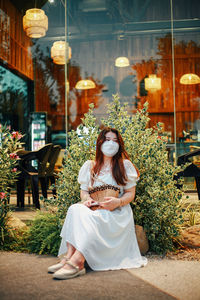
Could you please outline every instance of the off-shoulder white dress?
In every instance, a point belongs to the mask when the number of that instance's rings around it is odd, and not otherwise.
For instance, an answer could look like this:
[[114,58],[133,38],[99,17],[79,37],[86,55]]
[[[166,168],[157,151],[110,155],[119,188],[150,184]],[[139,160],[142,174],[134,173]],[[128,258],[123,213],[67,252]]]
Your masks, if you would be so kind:
[[[147,260],[145,257],[141,256],[135,233],[133,215],[132,210],[129,204],[111,211],[103,209],[93,211],[84,205],[76,203],[70,206],[61,232],[62,239],[58,255],[59,256],[67,252],[67,241],[82,253],[91,269],[98,271],[132,268],[137,268],[147,265]],[[102,169],[99,175],[95,180],[93,187],[102,185],[102,183],[114,185],[120,188],[120,197],[122,196],[125,190],[135,186],[138,179],[138,176],[135,168],[129,160],[124,160],[124,164],[128,180],[126,186],[122,187],[117,184],[113,177],[110,168]],[[82,190],[88,191],[91,185],[90,170],[92,165],[92,161],[86,161],[80,170],[78,178]]]

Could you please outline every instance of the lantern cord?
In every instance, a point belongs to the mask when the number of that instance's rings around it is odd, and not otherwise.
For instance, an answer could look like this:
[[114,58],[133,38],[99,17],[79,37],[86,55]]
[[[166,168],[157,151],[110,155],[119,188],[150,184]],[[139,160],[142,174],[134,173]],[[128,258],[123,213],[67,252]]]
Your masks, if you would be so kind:
[[176,135],[176,106],[175,89],[175,69],[174,52],[174,35],[173,18],[173,0],[170,0],[171,14],[171,31],[172,49],[172,70],[173,88],[173,93],[174,111],[174,135],[175,153],[175,165],[177,161],[177,152]]

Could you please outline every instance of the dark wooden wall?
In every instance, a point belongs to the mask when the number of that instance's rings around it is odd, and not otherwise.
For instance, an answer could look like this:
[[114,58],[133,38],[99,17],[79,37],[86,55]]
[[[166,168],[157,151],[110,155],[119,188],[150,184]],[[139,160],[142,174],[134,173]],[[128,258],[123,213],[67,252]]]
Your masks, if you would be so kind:
[[0,59],[7,63],[9,68],[13,69],[28,78],[33,80],[33,66],[31,52],[29,48],[31,45],[31,39],[25,35],[27,34],[23,31],[22,20],[23,16],[20,13],[12,4],[9,0],[0,0],[0,10],[1,8],[0,15]]

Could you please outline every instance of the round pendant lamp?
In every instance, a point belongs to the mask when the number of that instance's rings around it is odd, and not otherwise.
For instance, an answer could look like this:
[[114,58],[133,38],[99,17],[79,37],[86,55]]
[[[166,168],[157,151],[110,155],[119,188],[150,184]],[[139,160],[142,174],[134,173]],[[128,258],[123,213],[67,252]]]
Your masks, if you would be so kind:
[[[64,65],[66,60],[67,59],[67,63],[71,57],[71,49],[65,41],[57,41],[53,43],[53,45],[51,49],[51,57],[53,60],[53,61],[55,64]],[[65,54],[66,44],[68,49],[67,54],[67,58],[66,57],[65,59],[66,52]]]
[[76,83],[75,88],[78,89],[86,90],[88,89],[92,89],[96,87],[95,83],[91,80],[87,79],[83,80],[81,80]]
[[196,84],[200,83],[200,77],[198,75],[191,73],[187,73],[189,74],[184,74],[180,79],[180,83],[185,85],[189,85]]
[[127,57],[118,57],[115,61],[115,66],[118,67],[126,67],[130,65],[129,61]]
[[27,35],[28,36],[31,38],[40,38],[46,35],[46,32],[48,28],[48,19],[43,10],[35,8],[27,10],[25,15],[23,18],[23,28]]
[[151,92],[154,92],[161,89],[161,78],[159,78],[154,74],[150,74],[149,77],[144,79],[145,83],[145,89]]

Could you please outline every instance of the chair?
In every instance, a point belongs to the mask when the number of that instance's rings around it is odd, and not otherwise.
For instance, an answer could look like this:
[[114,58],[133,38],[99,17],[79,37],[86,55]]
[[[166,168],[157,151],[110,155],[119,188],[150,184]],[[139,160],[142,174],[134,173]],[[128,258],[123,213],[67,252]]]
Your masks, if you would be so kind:
[[[55,175],[54,168],[60,152],[61,150],[61,146],[59,145],[54,145],[51,149],[51,151],[49,155],[47,164],[45,172],[42,173],[44,174],[39,174],[39,179],[41,184],[42,192],[44,198],[47,198],[47,191],[49,183],[50,180],[51,184],[55,184]],[[56,189],[54,186],[53,190],[53,194],[55,197],[56,193]]]
[[[31,181],[32,192],[33,202],[34,203],[36,208],[40,208],[39,197],[39,191],[38,182],[39,176],[44,176],[46,171],[46,167],[48,160],[53,144],[48,144],[36,151],[23,151],[21,150],[17,152],[17,153],[20,158],[18,166],[18,170],[22,171],[21,172],[18,177],[17,186],[17,206],[25,207],[24,206],[25,183],[26,179],[30,179]],[[37,161],[37,167],[32,166],[33,161]]]
[[[177,179],[181,177],[194,177],[196,182],[197,191],[199,200],[200,200],[200,167],[193,162],[190,165],[184,169],[184,171],[179,172],[176,177],[175,179]],[[199,155],[200,155],[200,149],[198,149],[180,156],[179,155],[177,163],[180,167],[180,165],[184,165],[186,163],[191,162],[190,159]]]

